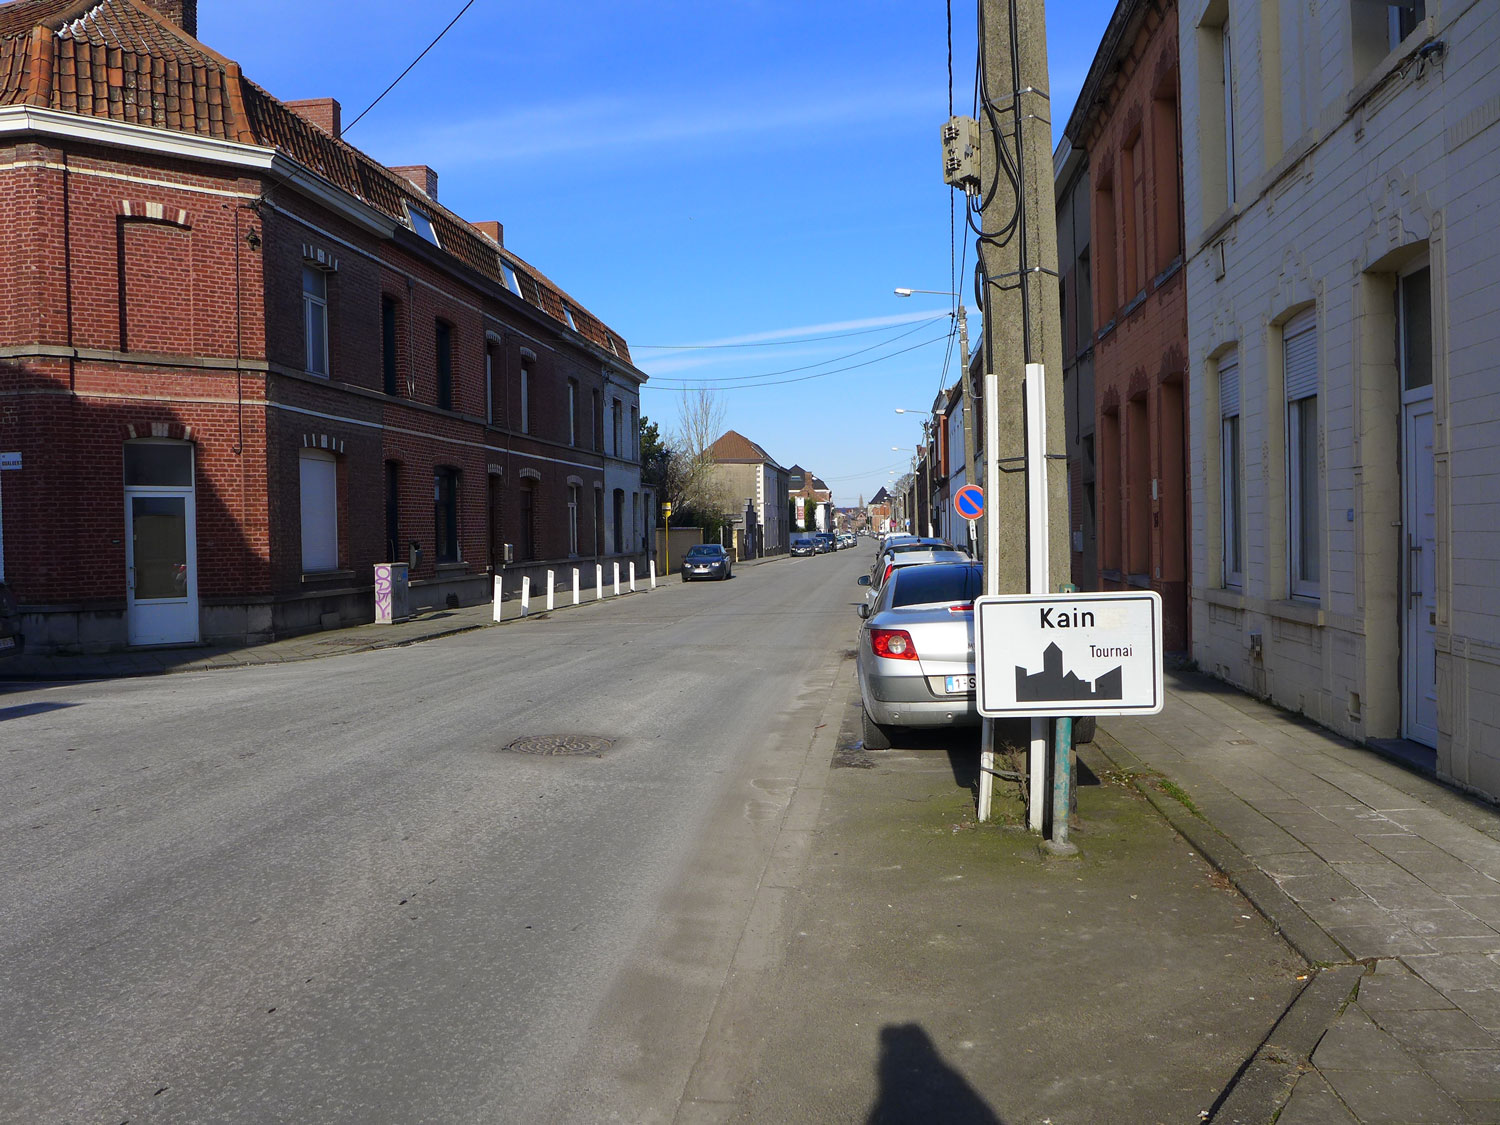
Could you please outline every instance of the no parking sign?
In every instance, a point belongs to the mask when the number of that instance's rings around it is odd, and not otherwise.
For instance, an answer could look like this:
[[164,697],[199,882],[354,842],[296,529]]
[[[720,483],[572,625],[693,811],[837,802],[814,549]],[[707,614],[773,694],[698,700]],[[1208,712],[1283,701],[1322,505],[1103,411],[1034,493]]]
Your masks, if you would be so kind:
[[977,485],[970,484],[962,487],[954,494],[953,505],[960,517],[972,521],[982,517],[984,510],[984,497],[982,489]]

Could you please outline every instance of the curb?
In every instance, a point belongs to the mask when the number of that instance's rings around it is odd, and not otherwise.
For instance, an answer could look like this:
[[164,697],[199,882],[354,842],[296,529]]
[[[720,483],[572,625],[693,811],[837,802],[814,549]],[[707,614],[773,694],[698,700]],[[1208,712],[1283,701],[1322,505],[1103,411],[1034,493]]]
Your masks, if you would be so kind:
[[1319,1041],[1351,1001],[1365,970],[1224,834],[1173,797],[1144,782],[1159,773],[1146,767],[1122,744],[1102,730],[1092,745],[1127,778],[1178,834],[1233,884],[1311,969],[1311,977],[1276,1022],[1267,1037],[1220,1094],[1205,1120],[1226,1125],[1263,1125],[1274,1120],[1289,1098],[1300,1075],[1312,1069],[1311,1056]]

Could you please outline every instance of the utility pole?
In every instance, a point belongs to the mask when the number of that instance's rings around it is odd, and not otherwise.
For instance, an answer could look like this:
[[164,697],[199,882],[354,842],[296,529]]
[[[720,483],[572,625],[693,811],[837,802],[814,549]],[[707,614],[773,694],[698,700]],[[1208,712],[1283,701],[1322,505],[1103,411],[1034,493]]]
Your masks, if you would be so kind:
[[[1067,489],[1058,266],[1051,154],[1051,119],[1043,0],[980,0],[980,61],[979,176],[983,200],[977,255],[982,284],[987,538],[985,594],[1052,593],[1068,580]],[[1041,831],[1047,802],[1048,720],[1031,719],[1029,819],[1032,831]],[[1045,466],[1045,479],[1027,487],[1026,371],[1028,365],[1042,365],[1032,379],[1045,414],[1032,420],[1033,463]],[[995,763],[994,720],[985,719],[983,732],[980,817],[987,817]],[[1041,535],[1029,530],[1043,512],[1051,514]]]

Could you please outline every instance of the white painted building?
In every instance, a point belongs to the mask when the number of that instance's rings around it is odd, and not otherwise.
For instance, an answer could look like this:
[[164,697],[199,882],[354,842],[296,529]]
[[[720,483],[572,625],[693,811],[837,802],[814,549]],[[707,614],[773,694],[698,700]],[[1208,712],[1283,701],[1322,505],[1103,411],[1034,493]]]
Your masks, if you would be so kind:
[[604,371],[604,496],[605,554],[649,554],[654,548],[656,515],[654,496],[642,483],[640,457],[640,380],[623,370],[606,367]]
[[1192,651],[1200,667],[1357,740],[1403,738],[1434,749],[1439,773],[1463,786],[1500,798],[1500,249],[1500,4],[1492,0],[1183,0],[1180,16],[1184,214],[1187,245],[1192,475]]

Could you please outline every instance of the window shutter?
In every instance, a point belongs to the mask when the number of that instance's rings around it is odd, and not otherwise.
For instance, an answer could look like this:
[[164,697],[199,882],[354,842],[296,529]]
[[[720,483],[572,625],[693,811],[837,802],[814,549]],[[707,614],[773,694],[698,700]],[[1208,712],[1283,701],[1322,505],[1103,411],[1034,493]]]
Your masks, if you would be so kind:
[[1221,417],[1232,417],[1240,414],[1240,391],[1237,352],[1231,352],[1221,359],[1219,365],[1219,392]]
[[333,456],[322,451],[303,449],[300,458],[301,527],[302,539],[302,567],[305,572],[311,572],[336,569],[338,564],[337,509],[337,464]]
[[1284,336],[1284,380],[1286,400],[1290,402],[1318,395],[1317,342],[1315,313],[1312,309],[1294,318],[1286,326]]

